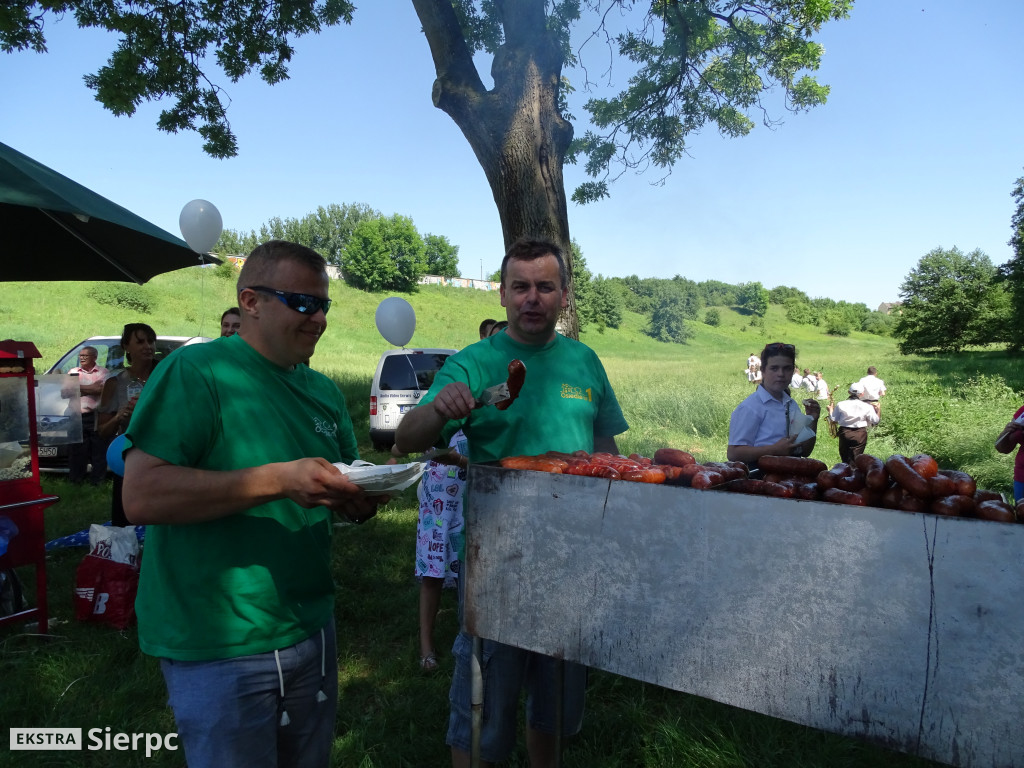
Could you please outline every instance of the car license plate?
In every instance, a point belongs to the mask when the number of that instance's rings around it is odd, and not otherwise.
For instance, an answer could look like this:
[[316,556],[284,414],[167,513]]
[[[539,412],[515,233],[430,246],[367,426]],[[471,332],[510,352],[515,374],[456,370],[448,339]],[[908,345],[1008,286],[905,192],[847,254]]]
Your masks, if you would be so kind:
[[44,446],[38,448],[38,457],[57,457],[57,448],[54,446]]

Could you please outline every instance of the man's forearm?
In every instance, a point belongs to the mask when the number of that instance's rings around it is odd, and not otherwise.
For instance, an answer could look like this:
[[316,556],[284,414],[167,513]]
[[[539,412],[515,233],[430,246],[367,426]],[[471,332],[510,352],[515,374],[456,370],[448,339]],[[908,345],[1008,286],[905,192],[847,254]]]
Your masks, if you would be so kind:
[[431,402],[417,407],[403,417],[396,432],[395,443],[399,451],[405,454],[421,452],[429,449],[436,443],[448,419],[438,413]]
[[732,461],[738,461],[750,464],[755,463],[761,456],[770,452],[771,448],[767,446],[760,446],[738,445],[729,445],[727,448],[727,460]]
[[129,451],[126,458],[123,498],[126,516],[133,524],[176,524],[202,522],[227,516],[285,496],[274,464],[232,471],[212,471],[179,466],[160,461],[137,450]]

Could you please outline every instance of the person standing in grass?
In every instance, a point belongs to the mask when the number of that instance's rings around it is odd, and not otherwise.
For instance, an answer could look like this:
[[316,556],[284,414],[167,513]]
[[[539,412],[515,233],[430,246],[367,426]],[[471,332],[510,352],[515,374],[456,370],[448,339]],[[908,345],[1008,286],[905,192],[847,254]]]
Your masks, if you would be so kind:
[[794,367],[793,372],[791,376],[789,385],[789,389],[794,390],[800,389],[803,381],[803,377],[800,371]]
[[748,382],[752,384],[755,388],[761,380],[761,360],[753,351],[748,358],[747,367]]
[[801,388],[810,393],[815,393],[816,381],[815,375],[807,368],[803,368],[803,375],[801,381]]
[[[139,398],[156,366],[156,334],[152,327],[144,323],[129,323],[124,326],[120,342],[128,367],[105,380],[100,402],[97,407],[99,435],[107,446],[113,438],[125,432],[131,420]],[[123,478],[115,474],[113,480],[111,511],[111,525],[125,527],[131,524],[125,514],[123,499]]]
[[863,454],[866,449],[868,428],[877,424],[879,420],[879,407],[877,402],[866,402],[861,399],[864,393],[864,387],[859,381],[849,386],[849,398],[829,408],[829,418],[838,425],[838,447],[841,461],[852,464],[856,456]]
[[808,416],[812,419],[808,426],[812,433],[810,437],[798,442],[805,419],[798,403],[790,397],[788,388],[798,374],[795,366],[796,350],[794,344],[770,343],[762,350],[762,380],[759,387],[736,407],[731,416],[727,457],[731,461],[741,461],[755,468],[758,460],[763,455],[792,456],[809,456],[815,445],[820,406],[815,400],[804,401]]
[[[403,418],[396,433],[396,446],[404,452],[422,451],[462,429],[467,436],[471,462],[487,462],[513,455],[578,450],[618,452],[614,438],[628,427],[599,358],[585,345],[555,333],[557,319],[567,300],[567,277],[564,257],[555,243],[525,239],[514,242],[504,257],[501,268],[500,302],[506,309],[508,327],[448,358],[421,404]],[[480,755],[484,766],[508,760],[516,741],[520,693],[526,690],[527,746],[532,766],[553,766],[556,756],[556,659],[484,639],[483,644],[483,720]],[[471,680],[472,637],[460,632],[453,648],[455,668],[450,695],[451,710],[447,739],[455,768],[469,765],[472,729]],[[563,735],[577,734],[582,724],[586,668],[565,662]],[[489,406],[476,408],[476,399],[484,389],[507,380],[509,361],[519,358],[527,368],[521,394],[506,411]]]
[[434,630],[443,588],[455,587],[461,571],[461,553],[464,548],[464,495],[468,464],[468,448],[465,436],[460,429],[448,442],[454,453],[429,461],[417,489],[419,508],[414,574],[420,580],[419,617],[420,669],[428,673],[439,668],[434,642]]
[[862,385],[864,391],[861,399],[865,402],[870,403],[878,403],[880,406],[880,401],[887,391],[884,381],[877,376],[877,369],[874,365],[867,368],[867,374],[857,382]]
[[68,448],[69,480],[75,484],[83,482],[88,474],[92,484],[97,487],[105,481],[107,469],[106,458],[107,441],[101,438],[97,428],[98,414],[97,410],[108,373],[107,369],[97,364],[98,351],[94,346],[83,346],[79,352],[79,366],[70,369],[69,373],[78,383],[82,424],[82,442],[70,444]]
[[1024,499],[1024,405],[1014,413],[1013,420],[1007,424],[997,438],[995,446],[998,451],[1005,454],[1012,452],[1014,448],[1019,446],[1015,459],[1013,477],[1013,492],[1015,502]]
[[826,381],[824,380],[823,375],[820,371],[815,371],[814,374],[815,379],[814,392],[815,399],[828,401],[830,394],[829,388]]
[[148,526],[136,606],[141,651],[159,658],[188,767],[285,766],[326,768],[330,763],[337,703],[337,671],[331,541],[335,513],[357,524],[371,518],[387,496],[368,497],[332,464],[358,459],[356,440],[345,399],[334,382],[300,363],[311,356],[327,324],[328,281],[324,259],[309,247],[273,240],[254,249],[239,274],[237,292],[242,318],[239,334],[179,349],[159,366],[144,390],[128,428],[125,467],[125,511],[132,522]]

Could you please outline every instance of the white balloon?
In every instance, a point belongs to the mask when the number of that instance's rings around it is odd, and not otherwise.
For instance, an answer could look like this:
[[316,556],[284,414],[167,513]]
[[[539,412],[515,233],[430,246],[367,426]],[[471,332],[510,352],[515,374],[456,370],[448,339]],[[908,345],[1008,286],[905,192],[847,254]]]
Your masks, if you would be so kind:
[[375,321],[377,329],[388,342],[396,346],[403,347],[411,340],[415,329],[415,312],[412,306],[405,300],[399,297],[388,297],[380,302],[375,313]]
[[193,251],[202,254],[208,253],[218,241],[223,229],[222,218],[217,208],[207,200],[196,199],[187,203],[183,208],[179,217],[179,227],[186,242]]

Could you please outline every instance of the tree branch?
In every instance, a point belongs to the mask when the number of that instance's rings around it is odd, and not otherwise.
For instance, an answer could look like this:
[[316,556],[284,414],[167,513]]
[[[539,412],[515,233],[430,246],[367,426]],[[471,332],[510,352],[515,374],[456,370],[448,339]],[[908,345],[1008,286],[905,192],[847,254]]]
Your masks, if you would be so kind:
[[471,100],[479,98],[486,94],[486,90],[473,61],[472,52],[468,45],[451,2],[447,0],[412,0],[414,8],[422,24],[434,64],[436,76],[432,95],[434,105],[451,115],[468,108]]

